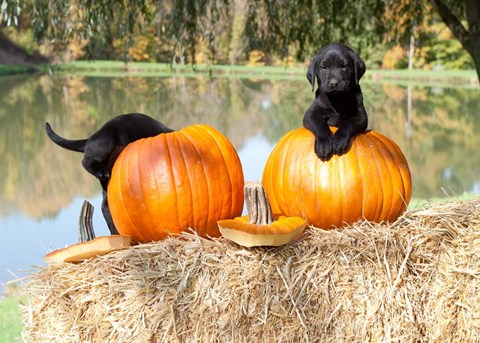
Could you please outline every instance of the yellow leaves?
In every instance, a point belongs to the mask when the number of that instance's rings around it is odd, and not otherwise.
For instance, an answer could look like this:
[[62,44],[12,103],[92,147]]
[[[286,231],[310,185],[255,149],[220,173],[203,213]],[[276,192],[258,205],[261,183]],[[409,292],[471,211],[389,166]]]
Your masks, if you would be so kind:
[[438,37],[439,40],[443,41],[452,39],[453,37],[452,33],[448,27],[444,26],[444,28],[439,32]]
[[280,60],[274,62],[273,65],[287,67],[294,67],[297,65],[296,61],[292,55],[285,57]]
[[150,57],[149,52],[148,54],[148,49],[150,42],[147,36],[138,36],[135,40],[133,46],[128,49],[128,53],[132,60],[135,61],[148,61]]
[[128,56],[128,60],[138,62],[155,62],[162,49],[164,46],[158,37],[152,32],[147,30],[141,34],[135,34],[132,38],[124,37],[114,40],[113,45],[117,53]]
[[249,53],[249,59],[247,65],[250,66],[265,66],[265,53],[262,51],[258,50],[254,50]]
[[70,40],[68,45],[66,55],[64,59],[68,61],[81,59],[85,54],[85,49],[88,43],[88,40],[75,36]]
[[384,56],[382,63],[382,69],[394,69],[398,68],[399,64],[405,59],[407,55],[407,51],[401,47],[397,45],[392,48],[388,50]]

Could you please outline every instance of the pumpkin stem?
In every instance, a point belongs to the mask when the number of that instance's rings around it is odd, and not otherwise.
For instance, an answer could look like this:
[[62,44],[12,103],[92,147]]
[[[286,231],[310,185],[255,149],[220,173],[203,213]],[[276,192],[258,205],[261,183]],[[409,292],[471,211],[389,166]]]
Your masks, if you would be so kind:
[[270,225],[274,221],[273,219],[271,207],[262,184],[257,181],[252,181],[245,184],[244,191],[248,215],[249,215],[249,221],[251,224],[262,225]]
[[81,209],[78,226],[79,230],[79,242],[85,242],[94,239],[95,235],[92,223],[92,220],[94,208],[92,204],[85,200]]

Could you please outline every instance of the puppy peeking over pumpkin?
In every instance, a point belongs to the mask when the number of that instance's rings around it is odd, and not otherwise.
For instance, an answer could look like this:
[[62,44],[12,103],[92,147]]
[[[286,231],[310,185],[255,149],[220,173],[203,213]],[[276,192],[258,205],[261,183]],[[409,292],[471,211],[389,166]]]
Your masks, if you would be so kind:
[[[347,152],[351,144],[353,136],[366,130],[368,123],[368,118],[363,103],[363,96],[358,82],[365,72],[365,63],[354,50],[341,43],[331,43],[322,48],[312,59],[307,72],[307,77],[314,91],[316,79],[318,84],[314,100],[304,115],[303,125],[315,135],[315,153],[322,160],[329,160],[333,154],[341,155]],[[332,135],[329,126],[338,127],[337,131]]]
[[368,120],[359,81],[365,72],[365,64],[355,51],[342,44],[334,43],[322,48],[312,59],[307,72],[307,77],[314,91],[316,80],[318,85],[314,100],[304,115],[303,127],[291,131],[284,135],[274,147],[265,165],[262,182],[273,211],[287,217],[298,216],[304,219],[308,225],[326,230],[348,226],[359,220],[365,220],[380,223],[386,221],[394,221],[405,211],[411,198],[412,182],[407,160],[397,144],[379,132],[367,130]]
[[54,132],[49,123],[46,123],[45,127],[48,137],[56,144],[66,149],[84,153],[84,157],[82,163],[85,169],[100,181],[102,188],[103,201],[102,204],[102,212],[112,235],[118,233],[113,221],[108,204],[107,195],[107,187],[111,175],[111,171],[116,159],[124,148],[130,143],[142,138],[153,137],[160,134],[174,131],[162,123],[144,114],[138,113],[131,113],[117,116],[106,122],[101,128],[86,139],[72,140],[64,138]]

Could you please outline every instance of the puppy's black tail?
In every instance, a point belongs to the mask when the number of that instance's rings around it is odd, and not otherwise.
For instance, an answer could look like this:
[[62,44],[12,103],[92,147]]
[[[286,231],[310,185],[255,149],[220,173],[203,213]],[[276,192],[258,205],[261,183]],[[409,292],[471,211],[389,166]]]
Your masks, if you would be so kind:
[[84,152],[84,148],[87,141],[86,139],[80,140],[72,140],[66,139],[62,137],[55,133],[48,122],[47,122],[45,126],[45,129],[48,136],[53,142],[62,147],[69,150],[80,152]]

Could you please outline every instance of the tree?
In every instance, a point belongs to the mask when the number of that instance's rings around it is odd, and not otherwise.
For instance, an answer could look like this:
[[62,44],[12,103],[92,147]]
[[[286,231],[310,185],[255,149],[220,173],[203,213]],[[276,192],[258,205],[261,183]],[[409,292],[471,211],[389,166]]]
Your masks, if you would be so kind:
[[345,41],[359,50],[366,45],[374,45],[384,41],[409,43],[413,30],[429,17],[433,9],[453,33],[456,38],[473,59],[480,81],[480,0],[431,0],[427,2],[420,0],[368,0],[348,1],[300,0],[292,1],[262,0],[260,1],[248,1],[249,8],[246,33],[252,44],[260,45],[269,49],[285,50],[288,45],[292,43],[297,44],[298,48],[297,54],[310,53],[315,46],[322,45],[333,40]]
[[[448,5],[445,0],[430,0],[432,6],[462,45],[472,57],[474,61],[477,73],[480,81],[480,1],[476,0],[466,0],[458,1],[458,6]],[[467,27],[463,24],[467,22]]]
[[378,44],[387,40],[396,42],[410,40],[413,29],[424,20],[424,15],[434,10],[451,30],[474,61],[480,80],[480,1],[476,0],[390,0],[339,0],[335,1],[317,0],[168,0],[120,0],[116,1],[102,0],[48,0],[44,1],[26,0],[0,0],[0,25],[16,25],[22,18],[28,18],[38,39],[47,38],[58,43],[65,42],[74,34],[87,38],[102,39],[105,44],[111,44],[114,37],[131,35],[135,30],[155,19],[164,29],[161,33],[174,47],[171,55],[194,63],[197,43],[202,42],[209,47],[213,61],[219,37],[225,30],[232,30],[235,14],[239,4],[245,4],[243,37],[250,50],[258,49],[267,52],[274,52],[282,56],[295,55],[298,59],[310,56],[321,46],[332,41],[342,41],[351,45],[361,52],[364,47]]

